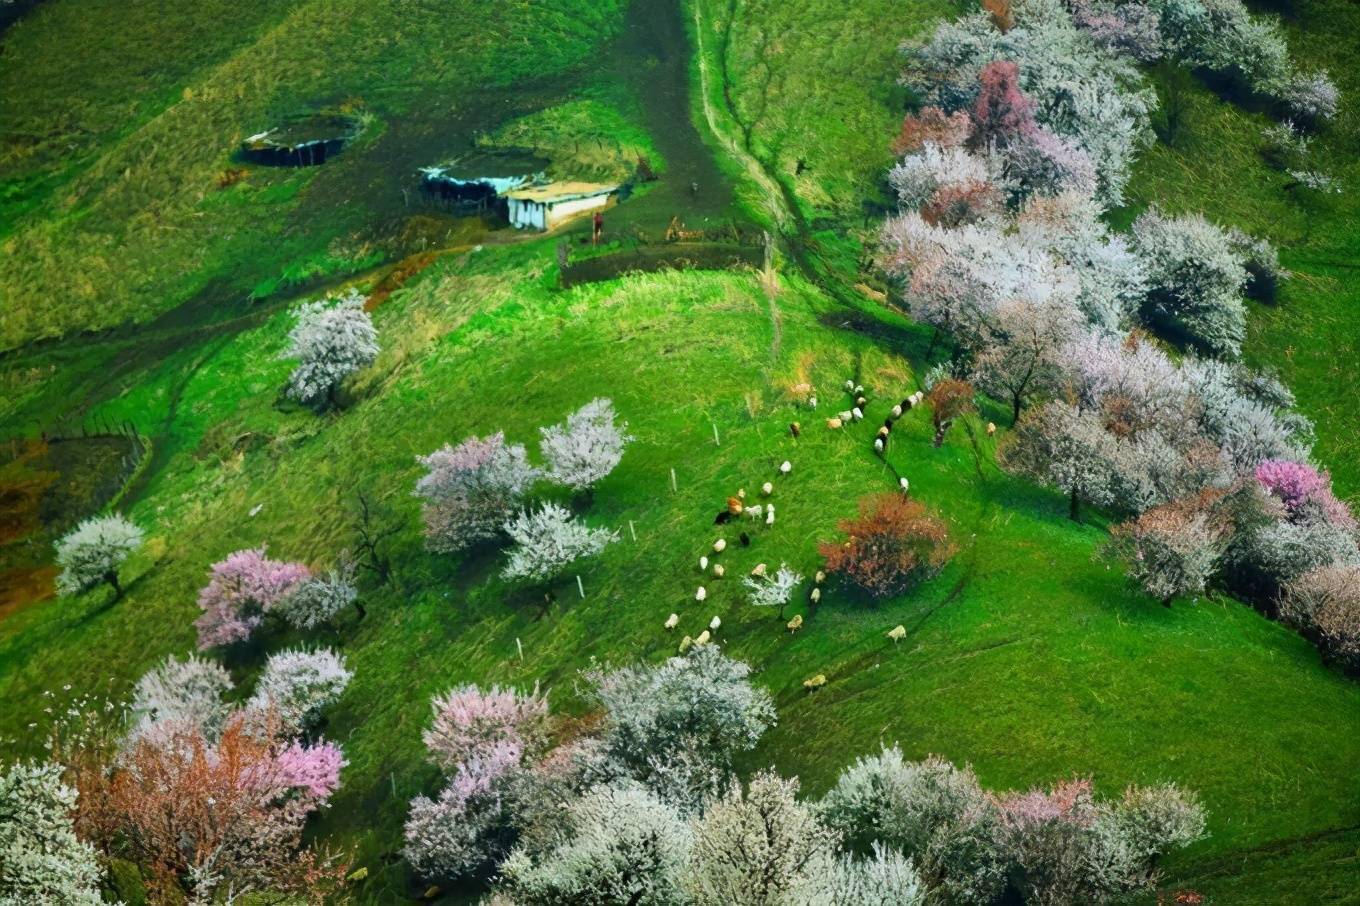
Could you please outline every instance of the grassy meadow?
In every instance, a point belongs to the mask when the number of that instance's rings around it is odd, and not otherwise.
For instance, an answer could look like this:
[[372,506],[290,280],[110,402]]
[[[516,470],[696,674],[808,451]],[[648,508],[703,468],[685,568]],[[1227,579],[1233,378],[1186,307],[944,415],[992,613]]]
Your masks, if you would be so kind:
[[[821,794],[852,759],[888,743],[973,764],[985,785],[1006,789],[1088,774],[1104,794],[1134,783],[1174,781],[1202,794],[1211,835],[1167,863],[1166,889],[1195,888],[1217,904],[1355,902],[1360,858],[1360,684],[1323,665],[1310,643],[1238,602],[1216,595],[1162,609],[1094,555],[1107,530],[1097,513],[1071,523],[1063,498],[1001,473],[982,425],[1009,421],[1001,406],[964,420],[937,450],[925,411],[901,420],[884,462],[869,448],[876,425],[927,369],[928,331],[856,294],[862,238],[883,204],[882,177],[905,97],[896,84],[896,44],[958,8],[949,2],[685,0],[704,32],[711,85],[690,65],[700,134],[753,221],[786,202],[797,207],[777,273],[674,271],[559,289],[555,237],[509,243],[407,208],[400,193],[416,168],[477,137],[570,159],[563,132],[584,121],[611,162],[642,149],[669,169],[673,159],[636,94],[592,62],[623,27],[624,3],[508,2],[488,21],[471,3],[239,2],[113,24],[94,0],[49,0],[2,39],[0,127],[27,135],[0,150],[0,348],[0,436],[30,435],[70,417],[135,422],[155,451],[122,506],[150,537],[124,573],[127,598],[111,608],[101,590],[70,601],[40,597],[0,617],[0,755],[36,753],[45,689],[125,695],[143,671],[194,646],[195,597],[212,562],[247,545],[324,568],[354,544],[357,492],[374,502],[379,525],[392,525],[393,585],[363,584],[366,619],[345,614],[332,632],[267,631],[227,662],[245,690],[269,652],[301,642],[337,645],[356,675],[323,731],[345,747],[344,784],[313,836],[354,851],[359,902],[415,900],[426,889],[397,856],[408,799],[437,788],[420,740],[432,695],[462,681],[546,686],[556,709],[588,719],[576,675],[593,662],[659,661],[718,614],[725,650],[751,663],[779,706],[779,723],[746,762],[800,775],[806,794]],[[1340,0],[1305,0],[1290,28],[1297,55],[1330,68],[1345,93],[1343,113],[1315,148],[1348,193],[1330,200],[1294,200],[1260,159],[1255,138],[1268,121],[1190,83],[1182,135],[1145,153],[1123,219],[1153,200],[1269,236],[1297,275],[1274,308],[1252,304],[1249,360],[1277,365],[1319,427],[1318,457],[1352,501],[1360,491],[1353,385],[1359,366],[1357,211],[1360,81],[1346,64],[1360,34],[1360,13]],[[414,487],[420,453],[499,430],[536,453],[537,432],[595,396],[610,396],[637,440],[580,513],[620,536],[598,559],[546,590],[505,584],[495,548],[454,557],[424,551]],[[816,549],[866,494],[894,489],[899,475],[948,521],[961,551],[940,577],[905,596],[875,605],[833,585],[815,611],[801,600],[802,633],[746,603],[738,578],[759,562],[816,571]],[[384,351],[350,383],[344,411],[320,417],[283,400],[288,304],[348,282],[391,290],[373,312]],[[238,138],[307,103],[351,104],[374,118],[357,145],[320,169],[262,171],[218,189]],[[21,73],[78,22],[93,48],[55,92]],[[728,495],[774,481],[775,527],[712,524]],[[846,378],[865,384],[870,400],[865,422],[831,432]],[[698,558],[720,536],[727,572],[697,604]],[[123,30],[160,48],[166,63],[119,79],[139,57]],[[788,393],[801,381],[818,387],[815,412]],[[821,672],[830,682],[810,696],[801,681]],[[896,645],[884,633],[901,623],[909,635]]]

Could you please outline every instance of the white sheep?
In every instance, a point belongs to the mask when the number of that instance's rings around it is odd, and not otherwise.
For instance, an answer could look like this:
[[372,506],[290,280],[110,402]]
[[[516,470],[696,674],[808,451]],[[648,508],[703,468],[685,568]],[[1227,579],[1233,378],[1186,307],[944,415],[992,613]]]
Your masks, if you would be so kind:
[[843,426],[844,420],[838,416],[827,419],[826,425],[828,429],[834,430],[839,429]]
[[883,439],[880,437],[874,439],[873,447],[876,454],[882,455],[884,451],[884,446]]
[[713,544],[713,551],[716,553],[720,553],[725,550],[726,544],[727,544],[725,539],[719,538]]
[[665,622],[665,629],[669,631],[674,629],[678,624],[679,617],[677,613],[672,613]]
[[715,615],[710,622],[709,627],[710,631],[715,631],[719,629],[721,625],[721,621],[719,616]]
[[894,406],[891,411],[892,418],[896,419],[901,417],[903,410],[902,406],[900,404]]
[[821,596],[821,591],[820,587],[814,587],[810,594],[810,600],[814,605],[820,602]]
[[689,635],[685,635],[682,640],[679,646],[679,652],[683,654],[688,651],[693,644],[693,640]]
[[745,508],[744,512],[753,520],[760,518],[764,512],[764,506],[760,504],[756,504]]
[[788,621],[786,625],[789,632],[791,633],[795,633],[801,629],[803,624],[803,618],[801,614],[798,614]]
[[791,464],[792,463],[786,460],[780,465],[779,470],[780,473],[786,475],[790,473],[792,468]]
[[847,391],[853,393],[855,386],[853,380],[847,379],[845,383],[845,387]]
[[714,577],[720,578],[724,576],[725,572],[725,567],[721,564],[714,564],[712,570]]
[[775,519],[775,514],[774,507],[772,504],[767,506],[766,511],[766,519],[765,524],[768,526],[773,526]]
[[762,495],[767,497],[773,494],[773,484],[770,482],[765,482],[761,488]]
[[757,577],[765,577],[767,573],[767,568],[766,564],[762,562],[757,564],[756,567],[751,570],[751,575]]
[[910,485],[909,480],[905,476],[899,478],[899,486],[903,493],[909,493],[909,489]]
[[705,629],[698,637],[694,639],[694,645],[699,646],[703,646],[709,643],[711,636],[711,632]]
[[906,636],[906,630],[904,626],[899,624],[887,633],[888,637],[893,640],[895,644]]
[[863,395],[864,391],[864,386],[856,384],[852,389],[852,393],[857,396]]
[[863,419],[863,413],[861,409],[857,406],[852,409],[851,414],[854,420],[858,421]]
[[814,582],[816,585],[820,585],[824,583],[826,578],[826,574],[824,570],[819,570],[815,573]]
[[700,571],[706,571],[708,567],[709,561],[707,556],[700,556],[698,563]]
[[706,600],[707,594],[705,586],[699,586],[695,595],[695,600],[701,602]]
[[817,408],[818,401],[817,397],[814,395],[809,398],[808,403],[810,408],[815,409]]
[[740,488],[737,493],[738,499],[744,501],[746,497],[746,493],[744,488]]
[[991,437],[995,435],[997,429],[995,423],[988,421],[986,428],[987,437]]
[[806,690],[810,692],[814,692],[826,684],[827,680],[823,674],[818,674],[804,681],[803,685]]
[[853,410],[845,410],[838,413],[839,420],[843,423],[847,423],[853,419]]

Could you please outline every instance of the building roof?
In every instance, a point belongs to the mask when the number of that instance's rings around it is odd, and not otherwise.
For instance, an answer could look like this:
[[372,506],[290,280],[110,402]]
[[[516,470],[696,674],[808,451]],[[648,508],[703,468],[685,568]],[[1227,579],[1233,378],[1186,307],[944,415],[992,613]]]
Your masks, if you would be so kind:
[[618,190],[618,185],[603,184],[575,181],[558,181],[539,186],[517,190],[505,193],[504,197],[517,200],[548,204],[598,196],[612,193]]

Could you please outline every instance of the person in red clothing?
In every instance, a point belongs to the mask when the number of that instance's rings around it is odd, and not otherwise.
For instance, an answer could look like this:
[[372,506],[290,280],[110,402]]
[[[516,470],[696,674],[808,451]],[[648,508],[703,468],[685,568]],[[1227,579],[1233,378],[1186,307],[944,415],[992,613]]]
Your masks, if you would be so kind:
[[603,226],[604,223],[602,214],[598,210],[593,217],[593,221],[592,244],[598,244],[602,236]]

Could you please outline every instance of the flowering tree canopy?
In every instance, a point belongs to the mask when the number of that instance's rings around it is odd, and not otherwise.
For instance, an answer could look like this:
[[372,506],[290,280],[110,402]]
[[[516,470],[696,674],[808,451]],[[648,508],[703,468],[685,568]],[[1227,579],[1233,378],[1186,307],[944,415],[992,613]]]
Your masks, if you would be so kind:
[[346,607],[353,606],[362,613],[362,608],[358,601],[359,593],[355,581],[353,564],[346,561],[322,575],[312,575],[301,581],[299,585],[279,602],[278,609],[286,621],[295,628],[303,630],[313,629],[327,623]]
[[311,575],[304,564],[267,559],[262,548],[236,551],[212,566],[209,583],[199,592],[198,604],[203,613],[195,623],[198,630],[198,648],[202,650],[247,639],[262,623],[264,614],[280,604]]
[[611,472],[621,459],[624,447],[634,439],[626,434],[627,424],[615,425],[616,417],[612,400],[597,397],[569,416],[564,424],[541,428],[540,449],[548,466],[548,474],[551,479],[576,491],[587,490]]
[[99,892],[100,870],[93,847],[76,836],[71,816],[77,802],[77,791],[62,782],[63,767],[53,763],[18,764],[0,768],[0,902],[9,906],[25,904],[50,904],[54,906],[98,906],[104,902]]
[[842,575],[871,596],[880,598],[902,593],[916,583],[937,573],[953,555],[956,548],[949,540],[947,526],[923,504],[899,494],[893,493],[861,498],[858,518],[841,522],[839,528],[848,536],[844,542],[823,542],[819,547],[828,571]]
[[109,516],[87,519],[60,540],[57,546],[57,564],[62,568],[57,580],[58,591],[63,595],[74,595],[94,587],[102,582],[107,582],[113,587],[116,599],[121,597],[123,591],[118,578],[118,570],[131,554],[141,546],[144,533],[134,524],[117,513]]
[[455,774],[459,767],[475,759],[487,758],[497,749],[503,747],[514,751],[515,755],[539,753],[545,741],[548,704],[536,689],[527,694],[494,685],[484,690],[471,683],[450,690],[432,701],[434,715],[432,726],[423,734],[433,762],[447,774]]
[[289,335],[289,344],[280,357],[301,361],[290,376],[286,391],[290,397],[306,405],[325,407],[335,405],[335,393],[346,377],[373,362],[379,351],[376,330],[369,315],[364,309],[365,298],[352,288],[348,293],[333,303],[317,301],[304,304],[297,310],[297,322]]
[[223,698],[234,687],[227,672],[219,663],[197,657],[191,654],[183,662],[169,655],[162,664],[144,674],[136,684],[131,707],[133,737],[159,726],[197,727],[208,740],[217,738],[232,708]]
[[506,578],[545,581],[557,575],[581,558],[598,554],[610,543],[617,540],[617,533],[606,529],[590,528],[576,521],[568,509],[549,501],[539,509],[522,511],[505,525],[505,531],[516,543],[501,574]]
[[430,471],[418,481],[414,494],[424,501],[425,532],[429,549],[440,552],[457,552],[479,541],[494,537],[540,476],[540,472],[528,464],[523,445],[506,445],[503,433],[499,432],[484,439],[470,437],[454,449],[448,445],[418,460]]
[[276,713],[283,729],[294,735],[311,728],[320,719],[322,710],[337,701],[354,675],[346,668],[344,659],[328,647],[313,651],[297,649],[281,651],[270,655],[247,707]]
[[790,600],[794,590],[805,578],[782,563],[773,576],[748,576],[743,578],[743,583],[747,589],[750,603],[754,606],[777,608],[779,617],[783,618],[784,609]]

